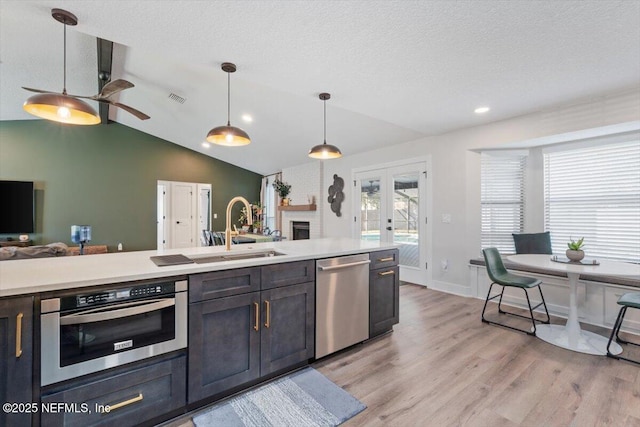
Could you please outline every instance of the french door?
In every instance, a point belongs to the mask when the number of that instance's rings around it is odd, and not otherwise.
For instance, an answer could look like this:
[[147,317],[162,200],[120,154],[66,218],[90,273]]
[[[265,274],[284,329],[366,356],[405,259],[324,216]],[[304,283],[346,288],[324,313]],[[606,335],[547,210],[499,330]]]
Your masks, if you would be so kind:
[[354,184],[356,188],[354,204],[355,220],[355,237],[364,240],[398,244],[401,280],[423,285],[427,285],[427,241],[427,196],[426,187],[427,179],[427,162],[418,162],[404,165],[370,170],[354,173]]

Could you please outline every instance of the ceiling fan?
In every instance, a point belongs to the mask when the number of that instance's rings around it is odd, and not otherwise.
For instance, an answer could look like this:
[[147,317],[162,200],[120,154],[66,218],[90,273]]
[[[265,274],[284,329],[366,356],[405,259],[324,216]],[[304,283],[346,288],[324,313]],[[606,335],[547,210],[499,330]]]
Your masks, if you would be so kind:
[[134,108],[109,99],[112,96],[126,89],[133,88],[135,84],[123,79],[116,79],[105,84],[100,93],[92,96],[68,95],[65,88],[62,93],[48,91],[26,87],[21,87],[24,89],[33,92],[47,94],[61,95],[73,98],[91,99],[95,101],[109,104],[122,109],[142,120],[146,120],[151,117]]
[[[23,89],[39,94],[31,97],[24,103],[23,108],[28,112],[39,117],[63,123],[83,125],[99,124],[101,121],[99,116],[92,107],[80,99],[89,99],[114,106],[122,109],[142,120],[150,119],[149,116],[136,109],[109,99],[112,96],[126,89],[134,87],[134,83],[121,79],[107,82],[98,94],[90,96],[68,95],[66,89],[66,25],[76,26],[78,22],[77,17],[70,12],[60,9],[52,9],[52,18],[64,24],[64,63],[63,67],[64,75],[62,92],[54,92],[38,89],[23,87]],[[101,77],[109,77],[101,75]]]

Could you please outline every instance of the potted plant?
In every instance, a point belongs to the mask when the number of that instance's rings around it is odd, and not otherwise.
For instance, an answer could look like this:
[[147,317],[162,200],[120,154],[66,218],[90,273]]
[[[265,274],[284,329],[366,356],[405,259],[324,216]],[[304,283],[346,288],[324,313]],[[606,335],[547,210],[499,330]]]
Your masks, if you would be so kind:
[[289,200],[287,197],[291,190],[291,185],[285,183],[278,179],[273,182],[273,187],[279,195],[281,199],[281,206],[289,206]]
[[585,255],[582,249],[584,245],[584,237],[583,237],[576,241],[571,238],[568,244],[568,248],[566,251],[566,255],[569,260],[576,262],[578,262],[583,259]]

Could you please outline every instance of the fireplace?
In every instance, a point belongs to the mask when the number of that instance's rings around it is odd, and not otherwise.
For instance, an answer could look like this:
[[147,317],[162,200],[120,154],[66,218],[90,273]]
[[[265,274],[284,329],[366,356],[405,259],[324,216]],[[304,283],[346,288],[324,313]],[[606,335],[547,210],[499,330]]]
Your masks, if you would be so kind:
[[302,240],[309,239],[310,235],[310,223],[307,221],[292,221],[292,232],[293,240]]

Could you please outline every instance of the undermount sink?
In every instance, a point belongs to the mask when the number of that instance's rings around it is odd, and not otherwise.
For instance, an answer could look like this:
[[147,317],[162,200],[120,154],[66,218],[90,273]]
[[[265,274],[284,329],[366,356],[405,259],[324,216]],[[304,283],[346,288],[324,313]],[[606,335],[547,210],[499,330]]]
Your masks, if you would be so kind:
[[278,252],[274,250],[267,250],[263,251],[259,251],[247,253],[227,253],[219,255],[196,257],[190,258],[196,263],[208,263],[228,261],[272,257],[276,256],[285,255],[284,253]]

